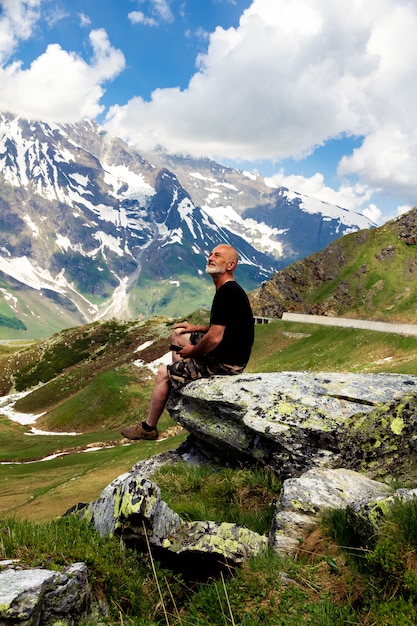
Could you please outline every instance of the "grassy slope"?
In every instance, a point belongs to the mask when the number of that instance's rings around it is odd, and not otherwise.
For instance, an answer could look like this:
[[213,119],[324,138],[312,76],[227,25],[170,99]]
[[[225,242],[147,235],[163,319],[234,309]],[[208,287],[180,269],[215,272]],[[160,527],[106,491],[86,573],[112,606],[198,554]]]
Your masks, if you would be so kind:
[[417,323],[417,248],[404,238],[404,233],[417,232],[417,207],[405,216],[376,229],[362,231],[342,237],[323,250],[284,269],[251,294],[255,314],[280,317],[284,310],[309,313],[407,323]]
[[[73,329],[55,336],[55,345],[68,342],[69,334],[73,344],[88,331],[95,336],[95,344],[89,333],[87,342],[79,344],[84,351],[86,343],[95,347],[85,359],[67,368],[43,386],[36,388],[16,404],[18,411],[33,413],[47,412],[35,422],[37,428],[58,433],[54,435],[27,435],[29,428],[0,417],[0,461],[7,464],[0,465],[0,480],[3,487],[0,496],[0,512],[36,519],[52,519],[78,502],[94,500],[112,479],[129,469],[139,460],[178,446],[186,435],[181,433],[163,440],[125,445],[119,431],[121,426],[144,417],[153,383],[153,376],[147,368],[132,364],[139,356],[146,362],[165,353],[171,324],[162,320],[148,325],[122,325],[118,328],[109,324]],[[417,338],[361,330],[334,328],[278,321],[270,324],[257,326],[255,344],[247,372],[258,372],[294,370],[416,373],[417,369]],[[28,355],[40,354],[39,343],[23,351],[10,354],[10,348],[0,347],[0,363],[21,363],[27,366],[31,361]],[[9,464],[13,462],[41,459],[61,451],[72,452],[104,444],[115,446],[85,453],[71,454],[37,463]],[[176,432],[170,416],[165,412],[160,423],[160,432]],[[136,353],[137,346],[145,343],[153,335],[157,341],[146,350]],[[41,343],[45,359],[51,361],[51,341]],[[77,431],[77,436],[58,434]],[[3,376],[3,388],[7,385]]]

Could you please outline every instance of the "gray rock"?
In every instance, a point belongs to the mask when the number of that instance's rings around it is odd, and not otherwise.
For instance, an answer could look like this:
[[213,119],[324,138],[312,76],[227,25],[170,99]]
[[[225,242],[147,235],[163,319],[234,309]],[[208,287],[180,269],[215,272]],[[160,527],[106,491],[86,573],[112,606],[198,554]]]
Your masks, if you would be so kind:
[[163,549],[173,555],[194,557],[211,555],[221,563],[235,565],[267,548],[267,538],[235,524],[206,521],[188,522],[183,520],[162,500],[159,487],[141,474],[141,465],[139,464],[129,472],[120,476],[104,489],[99,499],[89,504],[80,511],[81,516],[92,522],[96,530],[102,534],[115,534],[122,537],[127,542],[146,546],[147,540],[152,547]]
[[352,502],[346,507],[346,515],[347,525],[358,539],[362,546],[372,548],[377,540],[381,525],[388,516],[395,503],[399,501],[406,502],[417,498],[417,489],[402,489],[397,490],[389,495],[381,495],[379,496],[368,494],[363,497]]
[[277,506],[269,537],[269,548],[282,555],[289,555],[296,552],[302,539],[316,526],[323,511],[331,509],[345,509],[357,501],[379,498],[385,498],[392,490],[385,484],[370,479],[356,472],[344,469],[320,469],[316,468],[308,471],[300,477],[285,480],[283,486]]
[[[298,476],[314,467],[349,467],[349,433],[344,431],[354,417],[369,414],[384,403],[397,402],[411,391],[417,392],[417,377],[395,374],[365,374],[297,372],[282,372],[261,374],[247,374],[236,377],[215,377],[190,383],[178,393],[172,394],[167,407],[172,417],[205,445],[211,446],[222,452],[224,456],[255,460],[271,468],[284,478]],[[343,452],[339,440],[343,434]],[[352,464],[357,464],[356,458],[352,458]]]
[[57,625],[68,626],[79,623],[82,617],[87,615],[91,607],[91,601],[87,575],[87,566],[83,563],[76,563],[66,568],[61,573],[44,569],[20,569],[15,564],[7,566],[4,570],[0,571],[0,623],[4,626],[19,624],[27,626],[53,626]]

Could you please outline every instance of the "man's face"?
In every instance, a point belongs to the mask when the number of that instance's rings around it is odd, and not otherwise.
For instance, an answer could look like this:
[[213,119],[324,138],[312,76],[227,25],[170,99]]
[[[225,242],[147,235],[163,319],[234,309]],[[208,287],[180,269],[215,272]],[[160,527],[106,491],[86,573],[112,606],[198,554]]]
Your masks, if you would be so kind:
[[209,255],[206,268],[206,272],[211,275],[223,275],[227,270],[229,266],[229,261],[224,251],[221,246],[217,246]]

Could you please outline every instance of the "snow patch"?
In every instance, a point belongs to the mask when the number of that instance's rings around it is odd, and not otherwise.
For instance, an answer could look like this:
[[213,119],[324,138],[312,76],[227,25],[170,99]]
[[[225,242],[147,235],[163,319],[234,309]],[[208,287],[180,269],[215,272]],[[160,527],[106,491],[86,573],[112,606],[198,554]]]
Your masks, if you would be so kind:
[[242,171],[242,174],[246,177],[253,181],[255,181],[258,177],[257,175],[252,173],[248,171]]
[[151,346],[154,342],[152,340],[148,340],[150,341],[145,342],[136,348],[135,352],[140,352]]
[[15,410],[14,406],[17,401],[29,394],[32,390],[23,392],[10,394],[0,398],[0,413],[8,418],[12,421],[19,423],[22,425],[26,425],[34,423],[40,417],[46,413],[44,412],[37,414],[22,413]]
[[187,198],[181,201],[178,207],[178,212],[182,220],[186,222],[188,228],[194,239],[197,239],[194,228],[192,217],[194,206]]
[[67,175],[82,187],[87,187],[90,181],[89,180],[88,176],[83,175],[79,173],[74,173]]
[[348,232],[353,232],[359,229],[365,229],[369,228],[370,222],[365,216],[350,210],[334,205],[329,204],[316,198],[312,198],[296,192],[285,190],[283,194],[289,201],[300,200],[299,208],[303,211],[310,214],[316,214],[321,215],[329,220],[340,220],[342,226],[353,227],[349,231],[343,230],[343,234],[348,234]]
[[53,278],[49,271],[35,268],[26,256],[12,259],[6,259],[0,256],[0,270],[4,272],[19,281],[34,289],[39,290],[46,288],[61,293],[65,293],[65,290],[59,286],[59,281]]
[[25,215],[24,218],[24,220],[32,231],[33,236],[36,238],[39,236],[39,229],[36,225],[31,219],[29,215]]
[[235,234],[241,237],[257,249],[267,253],[273,254],[277,258],[281,257],[283,253],[283,244],[276,238],[280,235],[284,234],[285,230],[271,227],[263,223],[259,223],[250,218],[244,219],[231,207],[212,207],[204,205],[203,209],[213,220],[217,226],[226,228]]
[[118,236],[117,238],[102,231],[98,231],[93,234],[93,238],[100,242],[100,250],[104,250],[105,247],[109,249],[120,257],[124,256],[124,251],[120,245],[120,239]]
[[[129,169],[124,165],[112,165],[103,163],[104,172],[105,170],[104,180],[113,190],[113,194],[116,198],[120,195],[125,198],[135,199],[139,199],[143,201],[152,196],[156,193],[153,187],[145,181],[143,174],[137,174]],[[121,188],[125,185],[127,185],[127,189],[120,194]]]
[[58,233],[57,235],[56,242],[58,246],[59,247],[63,250],[68,251],[66,250],[72,249],[72,245],[70,239],[61,235]]
[[0,288],[0,292],[3,293],[4,299],[15,312],[17,311],[17,307],[18,299],[14,296],[2,288]]
[[[151,362],[146,364],[146,368],[150,369],[153,374],[156,374],[158,370],[161,365],[167,365],[172,363],[172,355],[170,351],[161,357]],[[143,367],[145,364],[141,360],[133,362],[138,366]]]

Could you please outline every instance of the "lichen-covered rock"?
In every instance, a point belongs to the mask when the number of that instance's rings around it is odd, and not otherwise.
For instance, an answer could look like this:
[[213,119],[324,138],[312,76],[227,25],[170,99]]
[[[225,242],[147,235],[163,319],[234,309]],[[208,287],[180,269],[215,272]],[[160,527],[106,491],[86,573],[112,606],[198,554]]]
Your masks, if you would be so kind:
[[162,500],[159,487],[141,474],[141,463],[129,472],[120,476],[104,489],[99,499],[80,509],[79,513],[83,518],[91,520],[96,530],[103,534],[115,534],[121,537],[128,543],[145,545],[147,541],[153,547],[181,557],[188,556],[190,560],[210,556],[212,562],[217,561],[224,564],[236,565],[266,549],[268,542],[267,538],[236,524],[202,521],[188,522],[183,520]]
[[159,487],[133,469],[117,478],[105,488],[99,498],[88,505],[82,511],[82,516],[92,521],[93,525],[100,534],[115,534],[123,537],[127,540],[144,539],[146,533],[150,542],[157,546],[161,546],[166,537],[173,535],[178,531],[182,524],[180,517],[173,511],[166,504],[161,498]]
[[361,545],[367,547],[372,547],[376,541],[382,524],[389,514],[392,508],[397,501],[406,502],[411,500],[417,498],[417,489],[399,489],[387,496],[373,497],[369,495],[363,498],[350,503],[346,509],[346,518],[348,526],[356,536]]
[[87,576],[87,566],[83,563],[76,563],[64,569],[62,573],[43,569],[22,569],[15,565],[7,565],[0,573],[0,624],[6,626],[20,624],[27,626],[54,626],[58,624],[62,626],[69,626],[80,623],[82,617],[88,617],[91,606],[90,591]]
[[386,484],[370,479],[359,473],[344,469],[320,469],[316,468],[308,471],[300,477],[285,480],[283,486],[277,506],[269,537],[269,547],[279,554],[286,555],[294,553],[299,546],[301,541],[318,522],[322,511],[332,509],[344,509],[352,503],[366,499],[384,498],[393,491]]
[[[406,375],[388,374],[317,373],[309,372],[279,372],[263,374],[246,374],[235,377],[214,377],[193,382],[171,396],[167,407],[172,417],[205,445],[213,446],[222,452],[224,458],[242,458],[257,461],[271,468],[278,474],[285,478],[297,476],[314,467],[346,467],[355,469],[357,465],[355,452],[349,449],[349,430],[355,421],[361,419],[366,423],[366,416],[380,406],[390,403],[399,403],[411,390],[415,393],[417,389],[417,377]],[[391,434],[395,440],[397,434],[391,428]],[[353,446],[362,442],[353,438]],[[341,451],[340,435],[344,446]]]
[[375,408],[371,412],[352,415],[345,422],[338,435],[339,444],[344,465],[365,473],[370,476],[380,476],[389,475],[394,476],[398,479],[407,479],[414,474],[417,467],[417,397],[415,389],[410,380],[410,385],[413,391]]
[[[416,414],[417,378],[409,375],[293,372],[267,374],[245,374],[234,377],[214,377],[191,383],[170,397],[167,407],[173,418],[191,432],[188,441],[177,450],[137,464],[131,471],[115,479],[102,493],[99,499],[83,507],[82,515],[92,521],[98,532],[118,535],[129,541],[144,545],[145,538],[160,553],[174,555],[180,560],[194,558],[236,564],[268,547],[282,554],[293,554],[305,534],[317,524],[322,510],[330,508],[346,508],[358,501],[387,497],[391,493],[388,485],[371,479],[383,476],[392,469],[409,468],[414,461],[417,443]],[[221,524],[203,520],[191,523],[183,520],[162,501],[159,488],[149,480],[153,470],[168,461],[192,462],[205,457],[226,464],[243,459],[269,467],[285,481],[269,537],[262,537],[234,524]],[[404,461],[400,450],[409,454]]]

